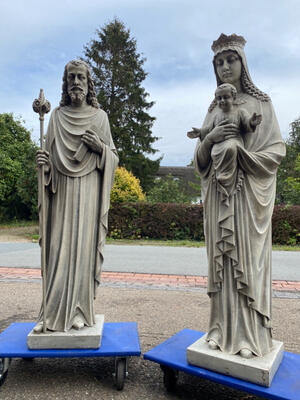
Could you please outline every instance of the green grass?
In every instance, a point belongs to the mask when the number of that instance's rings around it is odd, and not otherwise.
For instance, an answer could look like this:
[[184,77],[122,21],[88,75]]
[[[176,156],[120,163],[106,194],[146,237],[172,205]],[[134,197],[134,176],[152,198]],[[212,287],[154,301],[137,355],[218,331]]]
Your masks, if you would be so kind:
[[[39,237],[38,232],[38,221],[9,221],[11,222],[0,223],[0,239],[6,236],[22,238],[36,242],[37,242]],[[138,240],[124,239],[117,239],[107,238],[106,242],[109,244],[124,245],[137,245],[144,246],[148,245],[159,246],[184,247],[203,247],[206,245],[202,240],[201,242],[189,240],[164,240],[142,239]],[[273,250],[282,251],[300,251],[300,246],[280,245],[273,245],[272,248]]]
[[105,242],[109,244],[126,245],[139,245],[143,246],[146,245],[161,246],[182,247],[204,247],[206,243],[202,242],[187,240],[159,240],[149,239],[145,240],[141,239],[140,240],[120,239],[115,239],[107,238]]
[[13,241],[15,237],[17,240],[24,239],[34,241],[38,240],[39,232],[38,225],[37,221],[9,221],[11,222],[0,223],[0,240],[7,241]]
[[293,246],[289,245],[278,245],[274,244],[276,245],[272,245],[272,249],[274,250],[283,251],[300,251],[300,246],[298,245]]
[[[201,241],[201,242],[189,240],[154,240],[150,239],[146,240],[141,240],[119,239],[115,239],[107,238],[106,241],[107,244],[126,245],[142,245],[140,246],[147,245],[160,246],[183,247],[205,247],[205,242]],[[278,245],[273,245],[272,248],[273,250],[282,251],[300,251],[300,246]]]
[[13,220],[11,221],[5,222],[1,222],[0,225],[0,230],[4,229],[19,228],[31,226],[38,226],[38,221],[19,220]]

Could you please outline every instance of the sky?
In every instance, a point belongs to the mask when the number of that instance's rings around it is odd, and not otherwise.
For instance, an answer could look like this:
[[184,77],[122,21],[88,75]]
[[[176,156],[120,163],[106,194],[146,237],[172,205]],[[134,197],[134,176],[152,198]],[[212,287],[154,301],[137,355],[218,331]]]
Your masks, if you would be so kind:
[[[69,61],[83,56],[84,46],[97,37],[95,31],[116,18],[120,19],[130,31],[132,37],[136,39],[138,52],[147,59],[143,67],[148,75],[143,85],[149,94],[148,100],[156,103],[148,112],[156,118],[152,131],[154,135],[160,138],[153,146],[158,150],[154,157],[163,156],[161,166],[185,166],[191,162],[196,142],[186,137],[186,133],[192,126],[201,127],[215,90],[216,82],[213,70],[211,44],[221,33],[242,35],[247,41],[245,48],[250,74],[255,85],[271,97],[283,137],[288,137],[290,123],[300,116],[300,2],[296,0],[253,0],[249,1],[235,0],[108,0],[53,0],[46,2],[31,0],[0,0],[1,23],[0,28],[0,75],[1,79],[0,102],[0,113],[10,112],[24,120],[25,125],[32,133],[33,140],[38,141],[39,133],[38,115],[32,111],[32,102],[38,96],[40,87],[44,89],[45,95],[54,109],[60,101],[62,76],[65,64]],[[49,119],[48,114],[45,119],[46,127]]]

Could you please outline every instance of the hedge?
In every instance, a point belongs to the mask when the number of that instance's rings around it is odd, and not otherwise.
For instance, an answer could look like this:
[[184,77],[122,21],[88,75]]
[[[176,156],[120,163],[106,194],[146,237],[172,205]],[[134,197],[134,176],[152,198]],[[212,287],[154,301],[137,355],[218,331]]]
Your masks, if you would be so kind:
[[[135,203],[116,204],[110,209],[109,216],[109,236],[113,238],[141,239],[180,240],[193,240],[204,241],[203,222],[203,207],[200,205],[192,205],[169,203],[162,203],[150,204],[145,202]],[[293,245],[300,244],[300,206],[275,206],[272,221],[273,226],[272,237],[274,244],[286,244]]]
[[274,210],[272,220],[272,239],[274,244],[300,245],[300,206],[278,206],[280,205],[274,207]]

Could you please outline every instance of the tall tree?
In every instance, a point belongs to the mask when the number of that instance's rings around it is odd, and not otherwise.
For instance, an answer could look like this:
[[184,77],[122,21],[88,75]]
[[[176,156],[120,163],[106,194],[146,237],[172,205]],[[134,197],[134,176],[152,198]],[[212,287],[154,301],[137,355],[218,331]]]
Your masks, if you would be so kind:
[[281,203],[300,204],[299,191],[297,194],[296,186],[292,183],[298,182],[300,178],[299,160],[300,150],[300,117],[294,121],[290,124],[291,129],[289,133],[289,137],[286,141],[286,157],[282,161],[279,167],[277,177],[277,195],[276,197],[277,203]]
[[156,172],[159,166],[160,159],[154,160],[150,159],[146,156],[157,152],[152,146],[158,138],[152,135],[151,131],[155,118],[149,115],[147,111],[155,104],[147,99],[149,95],[141,85],[147,75],[143,68],[145,60],[137,51],[136,40],[130,36],[130,30],[125,28],[124,24],[119,19],[115,19],[96,32],[97,38],[84,47],[85,60],[91,67],[99,103],[102,109],[107,112],[110,121],[113,139],[119,154],[120,166],[124,166],[140,179],[142,187],[146,191],[151,187]]

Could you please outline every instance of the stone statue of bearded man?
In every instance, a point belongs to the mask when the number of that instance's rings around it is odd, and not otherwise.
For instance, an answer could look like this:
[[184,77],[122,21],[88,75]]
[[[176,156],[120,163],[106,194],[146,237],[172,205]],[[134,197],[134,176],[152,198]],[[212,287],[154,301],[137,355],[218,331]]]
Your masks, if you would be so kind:
[[[37,156],[38,167],[44,165],[46,200],[46,236],[40,239],[45,242],[47,279],[46,280],[46,328],[51,331],[66,332],[72,328],[78,329],[95,325],[95,315],[93,302],[100,279],[101,266],[103,261],[103,248],[107,231],[110,194],[118,159],[111,135],[107,114],[99,108],[89,67],[84,61],[77,60],[67,63],[64,73],[62,98],[60,104],[52,113],[49,123],[44,151],[40,150]],[[42,331],[44,310],[42,305],[38,323],[34,330],[36,334]]]

